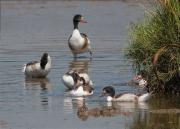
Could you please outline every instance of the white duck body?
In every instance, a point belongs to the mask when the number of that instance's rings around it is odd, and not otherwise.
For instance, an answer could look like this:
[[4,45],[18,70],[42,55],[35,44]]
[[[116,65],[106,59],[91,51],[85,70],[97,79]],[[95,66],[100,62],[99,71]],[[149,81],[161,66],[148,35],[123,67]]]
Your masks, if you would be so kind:
[[91,49],[90,46],[90,41],[85,34],[81,34],[78,29],[74,29],[72,34],[70,38],[69,39],[69,46],[73,54],[78,54],[86,52],[90,50]]
[[[74,78],[71,74],[67,74],[67,73],[62,76],[62,81],[65,86],[69,89],[73,89],[76,83]],[[78,73],[78,76],[84,78],[86,84],[93,85],[92,81],[90,79],[89,75],[86,73]],[[73,70],[72,72],[74,72]]]
[[42,69],[41,62],[42,61],[33,61],[24,65],[22,72],[24,73],[26,77],[31,78],[39,78],[46,77],[50,71],[51,69],[51,59],[49,55],[47,55],[47,61],[44,65]]
[[142,96],[138,96],[132,93],[127,93],[120,96],[121,97],[116,98],[109,96],[107,97],[107,101],[114,101],[129,102],[144,102],[150,99],[151,95],[150,93],[146,93],[141,95]]
[[146,94],[142,94],[142,95],[138,97],[138,101],[140,102],[144,102],[149,100],[152,95],[150,94],[152,93],[144,93]]
[[75,84],[75,82],[72,76],[66,74],[62,76],[62,81],[65,86],[69,89],[73,89],[73,88]]
[[80,86],[76,89],[74,89],[69,92],[71,95],[79,97],[82,96],[89,96],[93,94],[93,91],[89,92],[88,91],[84,91],[83,86]]
[[102,93],[104,97],[104,95],[108,95],[107,97],[107,101],[114,101],[129,102],[144,102],[150,99],[151,95],[151,93],[148,93],[137,95],[133,93],[126,93],[118,95],[115,95],[115,91],[113,87],[110,86],[106,87],[103,89],[103,93]]
[[125,93],[127,94],[124,94],[117,98],[114,98],[113,101],[127,101],[128,102],[137,101],[138,97],[134,94],[130,93]]
[[87,23],[87,21],[85,21],[83,16],[80,14],[78,14],[74,16],[73,21],[74,29],[71,36],[69,37],[68,42],[69,47],[75,58],[77,57],[77,54],[83,53],[89,51],[90,55],[91,58],[92,56],[92,54],[90,45],[90,41],[87,36],[88,35],[79,32],[78,25],[80,22],[83,23]]

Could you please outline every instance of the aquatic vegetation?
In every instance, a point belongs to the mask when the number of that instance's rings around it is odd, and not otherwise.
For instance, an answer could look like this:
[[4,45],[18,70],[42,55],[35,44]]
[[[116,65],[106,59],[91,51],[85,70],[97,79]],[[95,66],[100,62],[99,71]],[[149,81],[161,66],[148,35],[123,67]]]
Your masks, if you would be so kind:
[[[126,56],[128,59],[132,59],[134,68],[138,71],[144,69],[149,72],[151,76],[148,83],[150,84],[150,89],[157,92],[161,91],[170,92],[180,92],[179,84],[180,82],[178,78],[180,78],[179,72],[180,70],[180,0],[158,0],[154,6],[155,8],[147,11],[143,20],[137,23],[133,23],[130,28],[130,44],[126,52]],[[175,80],[172,79],[175,78]]]
[[180,104],[179,102],[180,96],[176,96],[159,94],[155,96],[154,97],[154,98],[150,100],[150,101],[148,104],[149,108],[148,112],[138,112],[136,116],[133,117],[133,121],[131,125],[130,123],[129,129],[179,129],[180,125],[179,124],[179,120],[180,112],[179,108]]
[[154,113],[157,112],[153,110],[152,112],[148,113],[147,112],[144,114],[146,117],[146,119],[142,119],[142,117],[143,115],[139,113],[133,120],[133,122],[130,126],[129,128],[132,129],[179,129],[179,127],[178,123],[179,117],[177,109],[171,109],[167,110],[161,109],[163,110],[158,110],[156,111],[161,113]]

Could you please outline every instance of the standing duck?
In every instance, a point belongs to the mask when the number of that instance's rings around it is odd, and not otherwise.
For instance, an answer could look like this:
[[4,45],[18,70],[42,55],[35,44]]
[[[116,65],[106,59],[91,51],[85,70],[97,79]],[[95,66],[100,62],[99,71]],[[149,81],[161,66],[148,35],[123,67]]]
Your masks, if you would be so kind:
[[51,59],[48,53],[44,53],[42,56],[40,61],[33,61],[28,63],[24,65],[22,72],[24,73],[26,77],[35,78],[45,78],[47,76],[51,69]]
[[115,90],[112,86],[108,86],[104,88],[103,88],[102,92],[102,96],[108,95],[107,96],[107,101],[115,101],[130,102],[144,102],[150,99],[151,95],[151,93],[138,94],[130,93],[125,93],[117,95],[115,95]]
[[80,54],[88,51],[90,53],[90,57],[92,57],[92,53],[90,45],[90,41],[86,34],[82,33],[81,34],[78,28],[78,26],[80,22],[83,23],[87,23],[82,15],[78,14],[74,16],[73,21],[74,29],[71,36],[69,37],[68,42],[69,47],[75,58],[77,57],[77,54]]

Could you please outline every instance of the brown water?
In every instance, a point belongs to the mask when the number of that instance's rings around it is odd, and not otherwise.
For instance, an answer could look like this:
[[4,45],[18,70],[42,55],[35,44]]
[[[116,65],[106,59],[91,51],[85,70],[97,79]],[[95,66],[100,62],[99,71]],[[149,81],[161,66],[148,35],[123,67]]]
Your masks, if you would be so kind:
[[[130,22],[135,21],[143,16],[145,9],[144,7],[149,7],[148,2],[120,1],[54,1],[27,1],[5,0],[1,2],[1,23],[0,56],[0,128],[5,129],[93,129],[146,129],[180,129],[180,99],[176,97],[165,97],[161,96],[152,98],[149,103],[106,103],[104,98],[98,98],[103,87],[109,85],[116,85],[116,90],[121,93],[126,91],[135,92],[139,91],[136,87],[119,85],[132,79],[133,73],[131,66],[131,62],[125,59],[123,55],[123,50],[128,44],[128,26]],[[61,76],[71,68],[84,68],[89,74],[95,85],[95,92],[93,96],[88,97],[84,102],[73,98],[67,95],[65,86],[61,83]],[[73,29],[72,22],[72,18],[76,13],[80,13],[84,15],[89,24],[80,25],[80,31],[87,33],[91,41],[94,56],[92,61],[89,61],[87,53],[83,55],[76,61],[74,61],[67,44],[67,40]],[[47,79],[42,79],[26,80],[21,70],[23,64],[33,60],[38,60],[41,56],[43,52],[48,52],[52,58],[53,68]]]

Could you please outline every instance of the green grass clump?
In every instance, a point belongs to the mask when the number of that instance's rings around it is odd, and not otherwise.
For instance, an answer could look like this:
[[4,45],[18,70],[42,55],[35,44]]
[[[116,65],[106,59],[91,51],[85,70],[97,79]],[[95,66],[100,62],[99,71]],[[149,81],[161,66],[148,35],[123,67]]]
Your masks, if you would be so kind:
[[152,89],[159,91],[164,88],[164,84],[169,80],[177,73],[179,72],[180,64],[180,0],[159,0],[155,6],[155,9],[147,12],[143,20],[136,24],[132,24],[130,30],[130,44],[127,49],[126,56],[128,59],[132,59],[134,68],[137,70],[145,69],[152,75],[149,83],[150,83]]

